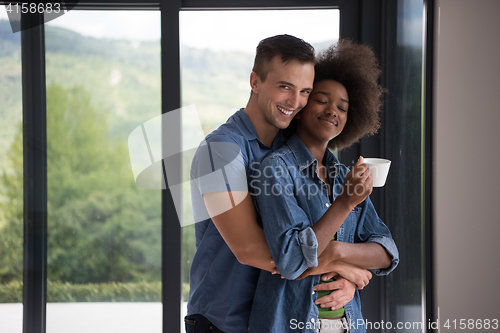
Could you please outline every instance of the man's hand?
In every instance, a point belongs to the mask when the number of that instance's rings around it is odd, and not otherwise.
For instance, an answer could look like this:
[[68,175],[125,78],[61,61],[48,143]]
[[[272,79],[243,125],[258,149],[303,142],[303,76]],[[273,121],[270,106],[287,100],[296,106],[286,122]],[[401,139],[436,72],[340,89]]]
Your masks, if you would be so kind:
[[[322,290],[333,290],[330,294],[317,299],[314,303],[323,308],[329,307],[333,310],[338,309],[346,305],[354,296],[356,288],[355,284],[345,279],[340,276],[337,276],[335,281],[328,283],[318,285],[314,286],[313,290],[317,291]],[[325,285],[328,285],[328,288],[324,288]]]
[[[369,270],[360,268],[356,266],[341,262],[334,262],[334,271],[323,274],[320,278],[324,281],[327,281],[337,274],[346,279],[352,282],[356,285],[357,289],[361,290],[368,285],[372,277],[372,274]],[[322,284],[322,286],[327,286],[332,282]],[[332,290],[327,288],[326,290]]]
[[318,267],[310,267],[295,280],[301,280],[311,275],[318,275],[330,272],[333,270],[332,262],[340,258],[335,257],[336,253],[335,247],[338,242],[330,241],[324,252],[318,257]]
[[[310,275],[319,275],[323,274],[323,281],[326,281],[330,279],[334,276],[339,275],[356,284],[359,290],[364,288],[372,277],[371,272],[358,266],[344,262],[341,255],[337,256],[336,253],[336,248],[347,243],[331,241],[327,248],[328,250],[323,252],[318,258],[318,266],[309,268],[295,280],[300,280],[305,278]],[[328,291],[332,289],[324,289]]]
[[342,192],[336,200],[344,201],[349,207],[353,208],[365,200],[368,195],[370,195],[373,189],[373,180],[372,176],[368,167],[364,162],[364,158],[361,156],[346,177],[344,181]]
[[[322,267],[310,267],[300,276],[295,280],[300,280],[310,275],[317,275],[322,274],[321,280],[326,281],[337,275],[339,275],[352,282],[356,285],[357,289],[362,290],[369,282],[372,277],[372,273],[366,269],[363,269],[353,265],[338,261],[333,261]],[[327,283],[321,285],[326,287],[320,290],[333,290],[332,286],[330,286],[331,282]]]

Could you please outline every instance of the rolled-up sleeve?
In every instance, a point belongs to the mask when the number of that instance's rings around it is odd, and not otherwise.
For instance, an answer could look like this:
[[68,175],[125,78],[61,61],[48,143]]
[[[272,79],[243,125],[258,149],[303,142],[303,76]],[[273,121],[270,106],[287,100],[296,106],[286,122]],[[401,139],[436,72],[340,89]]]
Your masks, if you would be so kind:
[[[228,136],[219,135],[215,135],[203,141],[198,148],[192,162],[190,173],[190,178],[191,198],[193,210],[194,223],[200,222],[211,218],[204,201],[203,195],[212,192],[244,192],[248,192],[246,170],[247,164],[239,145]],[[232,202],[229,194],[223,199],[211,207],[211,211],[220,213],[228,210],[238,203]],[[239,197],[245,198],[241,194]]]
[[374,242],[379,244],[385,248],[391,259],[391,264],[389,268],[383,269],[376,269],[372,270],[373,273],[379,276],[387,275],[395,269],[399,262],[399,253],[395,243],[393,239],[389,237],[373,235],[368,238],[367,242]]
[[294,195],[296,189],[288,167],[280,157],[276,156],[265,160],[261,163],[258,174],[254,175],[250,184],[257,208],[261,218],[267,242],[278,270],[286,279],[294,279],[298,277],[309,267],[314,267],[318,265],[317,251],[318,243],[314,232],[310,227],[310,222],[305,212],[300,208]]
[[219,135],[213,136],[201,143],[197,150],[192,162],[190,174],[191,182],[195,182],[201,194],[210,192],[229,191],[247,191],[246,162],[243,157],[239,145],[226,136]]
[[299,242],[305,259],[307,263],[308,267],[318,267],[318,259],[317,254],[318,242],[315,234],[311,227],[309,227],[299,232]]

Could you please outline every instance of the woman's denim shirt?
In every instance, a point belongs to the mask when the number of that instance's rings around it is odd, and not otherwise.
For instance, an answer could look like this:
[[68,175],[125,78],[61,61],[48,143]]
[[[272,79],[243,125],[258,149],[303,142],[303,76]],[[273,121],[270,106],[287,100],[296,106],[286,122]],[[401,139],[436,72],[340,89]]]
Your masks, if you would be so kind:
[[[319,284],[319,275],[309,276],[301,281],[294,281],[309,267],[318,266],[317,251],[318,242],[311,226],[318,221],[330,206],[327,185],[316,173],[317,162],[299,138],[294,134],[285,145],[262,161],[259,168],[255,168],[250,186],[272,256],[279,271],[287,279],[282,279],[279,274],[274,275],[266,271],[261,271],[253,303],[248,332],[256,333],[269,332],[315,332],[318,314],[318,310],[315,304],[316,294],[313,290],[313,286]],[[377,275],[386,275],[396,267],[399,261],[399,256],[397,248],[386,225],[381,221],[368,197],[352,211],[337,232],[337,240],[352,243],[375,242],[383,246],[391,256],[392,264],[388,269],[371,271]],[[328,149],[323,160],[328,172],[334,198],[340,193],[345,177],[350,170],[341,164]],[[356,289],[354,297],[345,307],[347,321],[353,333],[366,331],[362,316],[359,294]]]

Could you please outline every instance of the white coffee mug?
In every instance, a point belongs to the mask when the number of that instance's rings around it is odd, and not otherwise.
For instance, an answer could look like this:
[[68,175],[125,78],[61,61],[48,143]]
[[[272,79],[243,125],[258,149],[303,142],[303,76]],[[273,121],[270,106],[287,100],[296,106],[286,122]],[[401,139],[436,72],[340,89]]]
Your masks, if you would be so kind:
[[385,184],[389,170],[391,162],[390,160],[378,158],[364,158],[364,163],[367,164],[373,178],[373,187],[383,187]]

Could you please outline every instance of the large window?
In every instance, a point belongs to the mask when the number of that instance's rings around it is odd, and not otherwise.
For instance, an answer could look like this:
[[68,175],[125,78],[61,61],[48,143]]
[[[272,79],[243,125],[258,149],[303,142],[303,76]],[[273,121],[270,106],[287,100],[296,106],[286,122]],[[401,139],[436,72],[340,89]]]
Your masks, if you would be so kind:
[[[91,11],[74,10],[45,25],[46,60],[47,124],[48,245],[47,258],[47,332],[54,333],[85,329],[92,332],[135,331],[161,332],[161,195],[159,190],[144,189],[136,185],[127,146],[128,135],[138,126],[161,113],[160,41],[159,37],[160,13],[156,11]],[[85,321],[80,318],[92,318]]]

